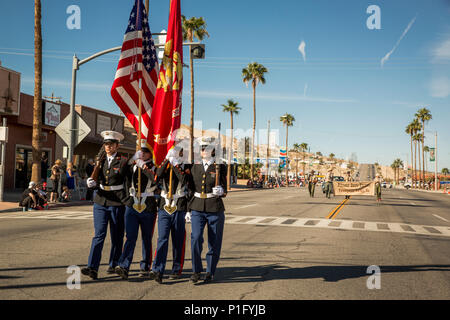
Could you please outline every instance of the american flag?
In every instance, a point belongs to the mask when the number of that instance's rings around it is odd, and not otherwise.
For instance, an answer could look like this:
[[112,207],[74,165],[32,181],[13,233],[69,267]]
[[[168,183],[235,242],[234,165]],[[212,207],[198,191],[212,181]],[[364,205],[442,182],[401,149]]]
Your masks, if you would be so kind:
[[130,16],[125,34],[117,70],[111,91],[112,98],[116,103],[138,133],[139,127],[138,115],[139,113],[139,80],[141,80],[142,94],[141,100],[142,112],[141,137],[146,140],[151,130],[150,125],[150,118],[155,95],[158,78],[157,73],[159,69],[155,45],[150,30],[148,22],[148,16],[142,0],[136,0]]

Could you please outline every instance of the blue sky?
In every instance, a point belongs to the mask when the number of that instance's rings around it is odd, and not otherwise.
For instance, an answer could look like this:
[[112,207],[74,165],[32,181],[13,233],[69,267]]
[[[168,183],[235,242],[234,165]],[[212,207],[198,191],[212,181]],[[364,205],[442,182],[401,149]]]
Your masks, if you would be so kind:
[[[220,105],[230,98],[237,100],[243,111],[235,118],[235,127],[246,130],[251,128],[253,116],[251,87],[246,87],[241,78],[241,69],[254,60],[268,67],[267,84],[257,86],[257,130],[266,128],[267,120],[271,120],[271,128],[280,130],[280,141],[285,141],[285,131],[278,118],[288,111],[297,119],[289,132],[289,144],[307,142],[313,151],[320,151],[324,154],[334,153],[344,159],[354,152],[360,162],[390,164],[396,157],[409,161],[409,137],[403,131],[420,106],[428,106],[434,118],[427,126],[426,145],[434,146],[434,131],[438,132],[439,168],[450,166],[450,0],[412,1],[314,0],[296,1],[263,1],[251,0],[239,1],[181,0],[182,12],[185,16],[204,16],[211,37],[206,39],[206,59],[195,61],[195,118],[202,121],[202,128],[216,128],[220,120],[223,128],[229,127],[229,115],[222,112]],[[102,0],[43,0],[43,95],[54,93],[66,102],[70,102],[71,60],[75,52],[81,59],[101,50],[121,45],[133,0],[110,1]],[[0,9],[0,58],[2,65],[22,73],[22,91],[32,95],[34,83],[33,36],[33,21],[34,9],[32,1],[2,1]],[[119,53],[115,52],[83,65],[78,72],[77,102],[117,114],[119,110],[109,95],[117,64]],[[150,27],[153,34],[167,28],[169,0],[150,1]],[[67,7],[74,4],[81,8],[81,30],[70,30],[66,27]],[[182,122],[188,124],[190,111],[190,86],[188,69],[185,68]],[[368,30],[366,22],[371,15],[365,11],[371,5],[379,5],[381,16],[381,30]],[[304,60],[298,48],[302,41],[306,43]],[[381,66],[381,60],[392,50],[389,58]],[[185,62],[188,63],[188,51],[184,50]]]

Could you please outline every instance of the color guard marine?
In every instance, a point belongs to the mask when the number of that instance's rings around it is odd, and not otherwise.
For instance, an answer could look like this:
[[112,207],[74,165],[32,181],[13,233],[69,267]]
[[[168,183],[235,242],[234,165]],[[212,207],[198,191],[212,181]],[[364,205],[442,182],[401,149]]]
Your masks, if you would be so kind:
[[125,187],[127,159],[118,155],[117,152],[120,141],[125,137],[121,134],[114,131],[104,131],[100,133],[104,140],[104,143],[97,157],[93,173],[87,181],[88,188],[96,189],[96,195],[94,199],[93,214],[93,218],[95,234],[92,240],[90,252],[87,267],[81,269],[81,273],[88,276],[93,279],[97,279],[101,258],[102,251],[109,223],[110,228],[111,244],[108,273],[114,273],[114,268],[117,266],[122,250],[124,231],[124,216],[125,208],[124,204],[127,198]]
[[191,182],[191,174],[190,176],[191,165],[183,162],[183,148],[175,146],[168,153],[165,160],[156,171],[161,187],[161,194],[158,215],[158,236],[156,253],[152,268],[153,277],[158,283],[162,283],[162,279],[165,269],[168,253],[169,237],[171,234],[172,244],[172,254],[173,260],[171,273],[169,279],[178,279],[181,275],[184,263],[186,234],[185,227],[185,219],[189,197],[188,192],[188,186]]
[[227,184],[226,176],[227,174],[226,166],[222,164],[217,164],[215,157],[217,145],[213,144],[211,138],[206,137],[201,139],[200,143],[201,149],[201,158],[200,163],[194,163],[191,170],[192,178],[192,182],[189,186],[193,196],[188,205],[188,209],[191,213],[191,241],[192,263],[193,274],[191,277],[191,282],[196,283],[200,280],[201,273],[203,269],[201,256],[203,244],[203,237],[204,227],[208,224],[208,246],[209,250],[206,255],[207,266],[204,281],[206,283],[211,282],[215,273],[220,256],[225,218],[224,212],[225,210],[222,198],[226,196]]
[[[142,259],[140,262],[140,277],[146,277],[150,276],[150,270],[152,262],[152,240],[157,214],[157,201],[155,197],[155,193],[157,186],[156,166],[152,162],[152,153],[147,146],[145,141],[141,140],[141,148],[129,161],[127,167],[127,187],[129,191],[129,196],[126,202],[125,219],[126,241],[118,264],[115,268],[115,272],[123,279],[128,279],[129,269],[131,265],[140,227],[141,231],[142,245]],[[140,194],[138,183],[140,169],[141,183]]]

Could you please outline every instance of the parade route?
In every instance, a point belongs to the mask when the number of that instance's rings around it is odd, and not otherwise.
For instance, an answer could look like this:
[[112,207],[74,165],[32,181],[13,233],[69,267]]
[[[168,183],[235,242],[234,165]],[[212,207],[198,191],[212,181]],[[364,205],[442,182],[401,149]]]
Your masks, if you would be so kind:
[[[397,189],[383,190],[383,201],[378,207],[374,197],[353,196],[344,204],[344,196],[326,199],[320,188],[316,188],[316,198],[310,198],[306,188],[292,187],[231,193],[225,198],[226,220],[221,257],[214,283],[194,286],[188,281],[191,274],[190,243],[190,224],[187,224],[186,258],[182,279],[170,280],[166,276],[161,284],[137,277],[141,252],[140,237],[137,244],[128,282],[106,272],[110,245],[109,234],[105,243],[98,281],[81,276],[81,289],[67,289],[68,266],[85,266],[93,233],[92,206],[63,208],[38,212],[9,212],[0,214],[0,235],[3,245],[0,251],[0,299],[193,299],[197,300],[210,299],[240,300],[255,299],[285,300],[316,299],[448,299],[450,295],[450,197],[444,194],[422,193]],[[372,273],[368,271],[369,266],[378,266],[380,270],[380,289],[368,289],[367,282]],[[172,268],[170,248],[166,270]],[[157,227],[153,239],[153,251],[156,245]],[[205,240],[202,258],[208,248]],[[329,217],[334,210],[334,219]]]

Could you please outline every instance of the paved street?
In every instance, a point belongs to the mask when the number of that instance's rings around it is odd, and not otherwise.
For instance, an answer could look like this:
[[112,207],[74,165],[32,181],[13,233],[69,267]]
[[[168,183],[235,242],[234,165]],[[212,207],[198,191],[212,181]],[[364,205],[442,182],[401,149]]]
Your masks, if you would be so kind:
[[[0,299],[260,299],[450,299],[450,195],[414,191],[383,189],[383,201],[379,207],[373,197],[353,197],[341,207],[344,196],[326,200],[318,185],[315,198],[310,198],[306,189],[293,187],[280,189],[233,192],[226,199],[226,224],[221,258],[215,280],[212,284],[194,286],[188,281],[191,273],[189,223],[186,250],[186,258],[183,278],[178,280],[164,279],[162,286],[151,280],[141,280],[137,275],[141,249],[140,242],[136,249],[129,281],[123,281],[118,276],[105,274],[109,252],[109,234],[103,251],[102,264],[97,282],[82,276],[81,289],[69,290],[66,285],[68,266],[77,265],[81,267],[86,265],[93,231],[91,207],[71,207],[63,209],[28,213],[0,213],[0,237],[2,244],[0,251]],[[371,264],[380,267],[380,289],[368,289],[367,282],[374,272],[366,273]],[[206,233],[203,256],[207,251]],[[169,252],[168,270],[171,266],[171,256]],[[155,248],[157,231],[152,240]]]

